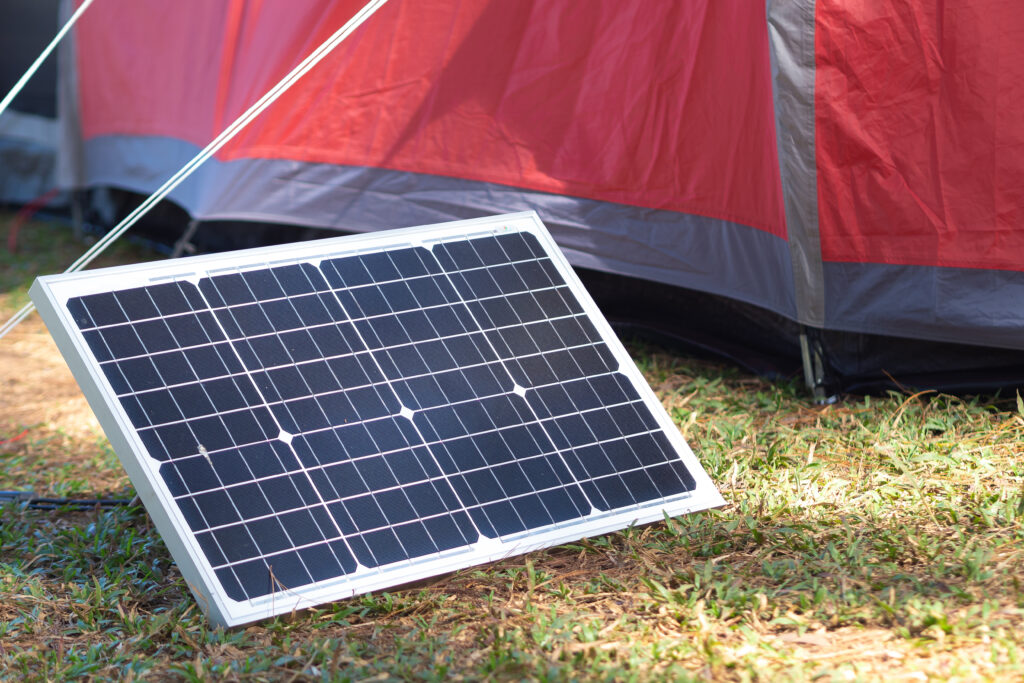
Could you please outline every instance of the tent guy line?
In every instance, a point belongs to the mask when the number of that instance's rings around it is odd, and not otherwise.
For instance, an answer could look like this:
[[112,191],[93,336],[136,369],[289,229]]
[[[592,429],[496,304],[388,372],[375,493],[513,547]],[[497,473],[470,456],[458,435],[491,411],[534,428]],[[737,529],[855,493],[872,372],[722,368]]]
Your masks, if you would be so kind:
[[38,70],[46,59],[84,13],[94,0],[84,0],[84,1],[28,69],[25,73],[16,83],[0,103],[0,116],[4,112],[17,95],[21,92],[25,85]]
[[[118,224],[91,247],[63,272],[77,272],[85,267],[188,177],[201,165],[210,158],[291,87],[296,82],[329,54],[381,7],[388,0],[371,0],[351,18],[226,128],[204,148]],[[34,304],[28,303],[0,327],[1,339],[34,311]]]

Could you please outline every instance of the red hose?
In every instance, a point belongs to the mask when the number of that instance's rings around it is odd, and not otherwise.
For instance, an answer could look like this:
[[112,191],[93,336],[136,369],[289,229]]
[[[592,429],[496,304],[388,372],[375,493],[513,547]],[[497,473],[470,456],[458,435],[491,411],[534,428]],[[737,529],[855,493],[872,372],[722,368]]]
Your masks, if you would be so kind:
[[54,188],[37,197],[26,204],[22,207],[11,221],[7,239],[7,247],[9,252],[13,254],[17,252],[17,244],[18,236],[21,225],[28,221],[37,212],[49,203],[59,192],[58,188]]

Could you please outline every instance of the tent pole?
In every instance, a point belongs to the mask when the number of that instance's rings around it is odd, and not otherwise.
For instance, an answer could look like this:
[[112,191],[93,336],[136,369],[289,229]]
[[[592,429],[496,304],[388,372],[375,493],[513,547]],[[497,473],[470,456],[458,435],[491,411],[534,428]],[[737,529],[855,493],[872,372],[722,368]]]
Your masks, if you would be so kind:
[[812,395],[815,403],[821,405],[836,402],[836,396],[829,393],[827,383],[825,369],[825,355],[819,334],[819,330],[802,325],[799,337],[805,384],[808,390]]

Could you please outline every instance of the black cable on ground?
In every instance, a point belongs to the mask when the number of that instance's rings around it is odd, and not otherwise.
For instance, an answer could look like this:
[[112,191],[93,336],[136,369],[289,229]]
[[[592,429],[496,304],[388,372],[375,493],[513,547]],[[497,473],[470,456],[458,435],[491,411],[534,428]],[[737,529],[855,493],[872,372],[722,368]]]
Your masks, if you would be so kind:
[[33,491],[0,491],[0,505],[11,502],[18,503],[28,509],[53,511],[65,509],[76,510],[111,509],[134,504],[138,504],[138,498],[126,499],[101,498],[95,499],[60,498],[47,498],[37,497]]

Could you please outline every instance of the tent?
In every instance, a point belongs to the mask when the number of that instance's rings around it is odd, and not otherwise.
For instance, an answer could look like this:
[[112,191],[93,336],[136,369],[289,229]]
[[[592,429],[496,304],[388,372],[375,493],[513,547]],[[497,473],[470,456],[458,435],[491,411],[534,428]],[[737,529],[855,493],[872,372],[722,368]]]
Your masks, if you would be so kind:
[[[594,271],[596,287],[618,297],[609,304],[634,320],[645,305],[657,324],[693,338],[728,328],[733,343],[746,349],[802,348],[805,373],[817,389],[866,386],[888,374],[922,378],[947,369],[945,385],[969,388],[1017,382],[1024,374],[1024,127],[1024,15],[1011,3],[989,0],[851,2],[847,0],[700,0],[674,2],[551,0],[440,0],[428,3],[393,0],[171,196],[198,221],[240,220],[358,232],[534,208],[575,265]],[[185,0],[165,3],[99,0],[78,23],[61,72],[61,183],[77,187],[109,186],[149,194],[362,5],[361,1]],[[731,322],[694,323],[697,308],[713,318],[729,311]],[[607,283],[602,273],[628,277],[629,287]]]

